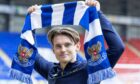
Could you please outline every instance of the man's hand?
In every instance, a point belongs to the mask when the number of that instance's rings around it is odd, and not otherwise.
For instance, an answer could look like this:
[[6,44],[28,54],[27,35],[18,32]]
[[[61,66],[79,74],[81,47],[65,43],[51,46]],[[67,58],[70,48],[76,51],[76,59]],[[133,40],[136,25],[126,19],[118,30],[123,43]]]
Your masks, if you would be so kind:
[[92,0],[86,0],[86,5],[91,6],[96,6],[97,10],[100,10],[100,5],[99,1],[95,0],[96,1]]
[[39,5],[32,5],[34,6],[30,6],[27,10],[28,13],[31,13],[35,11],[37,6]]

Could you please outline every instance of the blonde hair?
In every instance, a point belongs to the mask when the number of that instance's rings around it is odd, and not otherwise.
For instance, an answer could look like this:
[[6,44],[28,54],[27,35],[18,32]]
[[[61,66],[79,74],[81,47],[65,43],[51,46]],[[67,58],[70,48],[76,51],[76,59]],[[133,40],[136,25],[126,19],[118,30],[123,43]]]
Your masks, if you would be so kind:
[[68,27],[55,27],[53,28],[48,31],[48,37],[49,41],[53,44],[53,40],[55,36],[60,35],[67,35],[65,36],[71,37],[69,38],[73,40],[75,44],[79,42],[80,41],[80,37],[78,32],[72,28]]

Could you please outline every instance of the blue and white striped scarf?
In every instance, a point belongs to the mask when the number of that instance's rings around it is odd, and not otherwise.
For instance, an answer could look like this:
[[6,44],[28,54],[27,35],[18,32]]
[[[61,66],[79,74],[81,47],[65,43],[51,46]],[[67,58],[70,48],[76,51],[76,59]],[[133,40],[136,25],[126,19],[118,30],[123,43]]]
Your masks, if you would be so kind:
[[25,21],[25,22],[21,35],[21,43],[19,46],[18,51],[12,62],[12,67],[10,75],[12,77],[27,83],[29,84],[33,83],[32,82],[30,78],[34,65],[35,61],[35,56],[37,52],[37,48],[36,43],[34,30],[43,28],[47,28],[48,26],[59,25],[78,25],[82,26],[85,30],[84,46],[84,50],[86,58],[88,62],[88,84],[93,84],[105,79],[113,77],[115,75],[110,65],[104,45],[103,35],[102,32],[98,15],[96,8],[97,7],[90,7],[84,4],[86,3],[82,1],[77,1],[79,2],[70,2],[58,4],[50,5],[44,5],[38,6],[34,12],[30,14],[27,14]]

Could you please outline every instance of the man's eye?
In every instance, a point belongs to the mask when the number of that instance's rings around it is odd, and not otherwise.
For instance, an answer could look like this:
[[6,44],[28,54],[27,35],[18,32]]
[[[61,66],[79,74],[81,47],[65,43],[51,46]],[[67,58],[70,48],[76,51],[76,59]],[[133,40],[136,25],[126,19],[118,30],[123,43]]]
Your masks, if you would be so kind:
[[67,43],[66,42],[65,47],[69,47],[73,44],[70,43]]
[[61,46],[60,45],[56,45],[56,48],[61,48]]

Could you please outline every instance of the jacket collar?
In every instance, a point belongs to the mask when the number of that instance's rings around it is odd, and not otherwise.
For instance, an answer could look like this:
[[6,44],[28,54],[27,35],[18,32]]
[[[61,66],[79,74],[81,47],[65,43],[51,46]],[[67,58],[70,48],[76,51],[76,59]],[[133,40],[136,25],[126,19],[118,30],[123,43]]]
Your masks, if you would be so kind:
[[61,69],[60,64],[61,63],[54,63],[54,66],[51,70],[49,74],[49,78],[53,79],[56,78],[60,78],[71,74],[79,70],[81,70],[81,69],[86,63],[86,62],[82,57],[78,56],[77,55],[77,60],[73,63],[69,62],[66,66],[64,70]]

